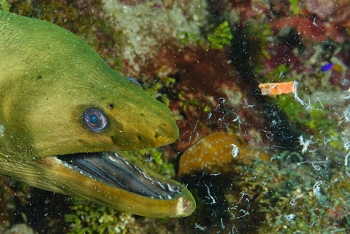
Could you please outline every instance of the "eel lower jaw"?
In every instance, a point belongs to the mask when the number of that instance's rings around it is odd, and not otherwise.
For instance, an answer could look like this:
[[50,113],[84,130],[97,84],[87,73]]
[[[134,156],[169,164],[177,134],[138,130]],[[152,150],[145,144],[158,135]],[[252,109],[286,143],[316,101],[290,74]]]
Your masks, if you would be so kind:
[[52,191],[85,198],[100,203],[110,206],[116,209],[147,217],[160,218],[179,218],[188,216],[195,210],[196,204],[192,195],[188,189],[183,185],[173,180],[165,178],[145,167],[135,159],[123,156],[113,152],[99,152],[95,153],[81,153],[66,155],[44,157],[30,163],[34,170],[38,171],[37,178],[33,179],[29,177],[24,181],[37,187]]

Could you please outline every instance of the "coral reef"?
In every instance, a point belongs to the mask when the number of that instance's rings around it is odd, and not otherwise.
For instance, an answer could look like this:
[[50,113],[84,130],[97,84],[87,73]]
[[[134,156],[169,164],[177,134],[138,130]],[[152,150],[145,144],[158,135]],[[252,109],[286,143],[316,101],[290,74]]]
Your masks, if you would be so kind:
[[[167,50],[166,45],[169,41],[173,41],[184,35],[200,35],[200,28],[206,25],[206,1],[202,0],[180,1],[162,1],[158,0],[154,1],[118,1],[104,0],[104,8],[107,14],[111,16],[116,29],[122,30],[123,39],[126,43],[123,48],[122,55],[124,62],[124,74],[132,77],[149,76],[155,75],[146,73],[150,60],[155,61],[162,58],[158,54],[163,47]],[[171,71],[165,60],[162,60],[153,66],[157,70],[163,70],[160,74]]]
[[[194,223],[192,227],[193,232],[218,233],[218,232],[259,233],[319,232],[324,231],[346,231],[350,226],[348,214],[350,209],[347,205],[350,190],[349,190],[347,178],[338,174],[336,170],[325,170],[327,165],[321,165],[322,169],[315,166],[312,168],[309,163],[301,162],[302,156],[295,152],[287,152],[287,151],[273,157],[271,162],[255,160],[250,165],[236,165],[234,170],[240,172],[231,175],[215,174],[197,174],[186,180],[190,181],[189,187],[198,192],[199,211],[189,218]],[[203,217],[212,217],[207,220]],[[229,184],[224,186],[218,184]]]
[[[160,220],[148,219],[114,211],[109,208],[73,198],[70,211],[63,210],[72,233],[144,233],[293,233],[349,232],[350,228],[349,204],[350,150],[350,14],[348,1],[300,0],[241,1],[237,0],[145,1],[141,0],[117,1],[30,1],[12,0],[1,2],[1,7],[20,14],[48,20],[72,31],[84,39],[115,69],[122,69],[124,75],[135,77],[149,94],[166,103],[175,114],[183,116],[177,122],[180,129],[180,139],[172,145],[159,150],[154,149],[141,151],[133,154],[151,168],[168,177],[174,177],[177,169],[181,180],[195,195],[199,206],[193,216],[179,220]],[[297,97],[293,94],[283,94],[276,96],[262,96],[258,87],[259,83],[283,82],[298,81]],[[254,158],[233,160],[231,143],[239,147],[239,153],[260,152],[265,160]],[[206,158],[192,150],[205,151],[208,147],[220,155],[216,158]],[[9,227],[14,210],[3,208],[3,221]],[[215,171],[199,163],[187,163],[192,160],[210,162]],[[207,141],[197,142],[200,138],[221,133],[212,139],[209,146]],[[13,204],[12,198],[6,197],[6,204]],[[222,138],[223,143],[212,143]]]
[[[350,190],[347,188],[342,188],[342,183],[348,183],[346,177],[337,175],[339,169],[330,169],[323,165],[320,165],[321,169],[316,167],[310,170],[310,164],[299,161],[302,157],[294,152],[286,152],[274,157],[272,163],[260,162],[256,162],[242,170],[241,180],[233,181],[240,190],[235,193],[230,192],[227,196],[231,207],[230,212],[233,218],[231,224],[241,231],[257,228],[259,233],[303,232],[338,231],[344,231],[348,229],[350,224],[348,214],[350,208],[346,205]],[[242,214],[241,209],[250,214],[237,220]],[[239,193],[242,197],[238,199]]]
[[[293,145],[289,151],[278,151],[271,162],[255,161],[242,167],[239,163],[231,169],[233,173],[227,175],[225,169],[211,173],[205,169],[201,172],[196,171],[190,176],[183,176],[182,181],[189,184],[189,188],[193,190],[198,199],[198,210],[193,217],[188,218],[194,231],[201,232],[253,233],[268,232],[296,232],[345,231],[349,229],[347,198],[349,190],[343,187],[349,187],[348,152],[349,148],[348,125],[348,111],[349,101],[347,70],[347,47],[349,36],[346,31],[347,26],[346,19],[334,22],[330,14],[321,20],[306,9],[305,1],[292,1],[285,8],[285,1],[274,1],[266,4],[259,1],[250,1],[250,4],[239,4],[235,1],[230,2],[232,9],[241,19],[228,20],[236,28],[233,32],[234,37],[231,43],[232,60],[244,82],[248,85],[253,95],[257,94],[256,83],[294,81],[300,82],[297,91],[298,97],[291,95],[282,95],[265,100],[256,95],[254,104],[265,102],[275,106],[283,112],[275,112],[273,108],[265,111],[264,119],[270,123],[270,129],[258,128],[271,138],[274,134],[281,133],[278,137],[290,139],[293,144],[292,136],[298,136],[298,146]],[[292,134],[284,129],[282,124],[287,118],[290,123]],[[272,149],[287,149],[285,145],[269,142]],[[264,26],[265,30],[254,31],[253,25],[258,23]],[[331,69],[322,71],[322,66],[330,62],[333,64]],[[347,5],[339,4],[337,12],[347,9]],[[227,131],[233,131],[232,125],[228,125]],[[202,120],[193,109],[196,119]],[[204,125],[206,129],[213,129],[211,125]],[[218,145],[217,153],[223,148]],[[217,167],[225,162],[219,161]],[[204,219],[209,215],[212,219]],[[186,151],[182,156],[188,156]],[[191,87],[196,85],[185,85]],[[299,200],[294,204],[295,199]]]

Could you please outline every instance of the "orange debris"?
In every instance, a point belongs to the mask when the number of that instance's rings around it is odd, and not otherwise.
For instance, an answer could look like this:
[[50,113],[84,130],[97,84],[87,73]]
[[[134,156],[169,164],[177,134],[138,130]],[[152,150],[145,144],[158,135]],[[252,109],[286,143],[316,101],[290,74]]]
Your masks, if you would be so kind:
[[341,65],[337,64],[334,64],[333,68],[331,69],[337,71],[341,73],[343,72],[343,67],[342,69]]
[[291,81],[289,82],[270,83],[267,83],[259,84],[259,87],[261,90],[262,95],[276,95],[292,93],[296,93],[296,90],[297,84],[295,81]]
[[255,149],[238,136],[220,132],[209,135],[203,138],[184,152],[180,159],[179,166],[178,176],[185,174],[189,174],[194,172],[203,170],[212,173],[217,173],[221,172],[226,173],[234,171],[233,165],[244,164],[249,164],[251,159],[258,159],[268,161],[270,160],[266,154]]

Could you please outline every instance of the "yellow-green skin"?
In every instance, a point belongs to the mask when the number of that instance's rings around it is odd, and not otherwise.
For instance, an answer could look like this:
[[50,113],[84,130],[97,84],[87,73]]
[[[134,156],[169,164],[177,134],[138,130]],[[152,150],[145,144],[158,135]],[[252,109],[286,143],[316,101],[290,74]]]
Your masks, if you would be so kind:
[[[110,186],[89,178],[65,166],[54,156],[85,152],[101,152],[156,147],[171,143],[178,138],[178,129],[171,112],[166,106],[151,97],[127,79],[114,71],[85,43],[72,33],[53,24],[0,11],[0,174],[11,177],[42,189],[82,197],[108,205],[120,210],[150,217],[183,217],[192,213],[195,208],[195,202],[190,192],[183,185],[184,192],[173,199],[167,200],[155,199],[135,194]],[[101,132],[94,132],[88,129],[83,122],[84,111],[95,106],[104,111],[109,121],[108,128]],[[166,180],[157,175],[161,179]]]

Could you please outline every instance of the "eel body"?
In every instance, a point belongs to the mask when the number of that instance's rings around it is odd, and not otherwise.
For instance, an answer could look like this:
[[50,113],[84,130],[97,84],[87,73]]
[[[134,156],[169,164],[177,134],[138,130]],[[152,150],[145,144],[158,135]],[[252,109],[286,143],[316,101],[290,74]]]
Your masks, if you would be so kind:
[[81,197],[111,206],[117,209],[148,217],[183,217],[192,213],[195,208],[195,201],[186,187],[177,182],[162,177],[146,168],[134,159],[126,158],[116,153],[118,151],[157,147],[171,143],[178,138],[178,129],[171,111],[163,104],[148,95],[128,79],[113,70],[84,42],[69,31],[47,22],[0,11],[0,174],[11,177],[42,189]]

